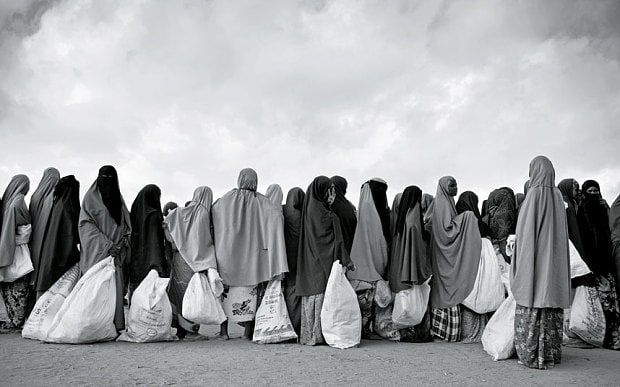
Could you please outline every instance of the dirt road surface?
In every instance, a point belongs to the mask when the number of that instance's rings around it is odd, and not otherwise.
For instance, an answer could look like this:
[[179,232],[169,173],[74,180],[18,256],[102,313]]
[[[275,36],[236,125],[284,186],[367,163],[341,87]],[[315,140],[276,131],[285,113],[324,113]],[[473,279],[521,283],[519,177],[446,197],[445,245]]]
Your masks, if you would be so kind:
[[192,339],[188,341],[142,344],[114,342],[85,345],[70,345],[48,344],[21,338],[18,334],[0,334],[0,385],[65,385],[69,384],[112,385],[231,385],[246,384],[257,385],[314,385],[318,384],[341,385],[547,385],[620,385],[620,352],[600,349],[584,349],[564,348],[561,365],[546,371],[530,370],[519,365],[515,359],[495,362],[483,351],[481,345],[437,342],[422,344],[399,343],[383,341],[363,341],[360,348],[340,350],[325,346],[309,347],[293,344],[258,345],[235,337],[228,341]]

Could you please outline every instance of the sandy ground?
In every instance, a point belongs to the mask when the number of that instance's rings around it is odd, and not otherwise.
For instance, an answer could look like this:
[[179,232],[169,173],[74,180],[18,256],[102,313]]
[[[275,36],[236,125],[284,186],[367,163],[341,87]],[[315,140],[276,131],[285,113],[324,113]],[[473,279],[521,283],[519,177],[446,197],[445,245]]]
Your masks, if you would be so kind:
[[[78,384],[104,385],[169,384],[193,385],[218,384],[296,384],[413,385],[444,384],[471,385],[567,385],[620,385],[620,352],[600,349],[584,349],[564,348],[562,364],[548,371],[530,370],[519,365],[514,359],[494,363],[480,345],[438,342],[423,344],[398,343],[383,341],[365,341],[357,349],[339,350],[325,346],[309,347],[293,344],[258,345],[234,337],[228,341],[197,339],[176,342],[141,344],[114,342],[85,345],[46,344],[22,338],[17,334],[0,334],[0,385],[55,385]],[[202,331],[211,337],[216,332],[212,329]]]

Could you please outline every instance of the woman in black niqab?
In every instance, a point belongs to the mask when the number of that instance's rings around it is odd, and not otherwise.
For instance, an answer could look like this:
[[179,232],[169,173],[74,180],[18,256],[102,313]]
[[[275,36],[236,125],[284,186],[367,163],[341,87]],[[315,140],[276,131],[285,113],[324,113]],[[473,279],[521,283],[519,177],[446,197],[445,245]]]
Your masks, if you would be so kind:
[[97,187],[101,195],[102,201],[117,225],[120,225],[122,218],[122,202],[117,171],[112,165],[107,165],[100,168],[97,179]]

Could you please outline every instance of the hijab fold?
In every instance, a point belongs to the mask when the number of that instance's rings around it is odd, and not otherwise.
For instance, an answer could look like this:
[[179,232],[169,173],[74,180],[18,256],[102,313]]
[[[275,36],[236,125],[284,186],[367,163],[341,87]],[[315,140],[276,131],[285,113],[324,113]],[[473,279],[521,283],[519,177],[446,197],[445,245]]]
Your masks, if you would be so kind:
[[511,264],[511,289],[517,304],[529,308],[570,308],[570,274],[568,234],[564,204],[561,193],[555,186],[555,172],[551,161],[543,156],[538,156],[530,162],[529,172],[530,182],[527,194],[521,208],[516,228],[516,242]]
[[477,274],[481,252],[481,238],[478,226],[478,220],[473,212],[466,211],[458,216],[453,197],[448,194],[448,186],[455,178],[448,176],[440,178],[434,202],[432,220],[432,236],[433,276],[431,290],[431,303],[433,307],[443,309],[460,304],[469,294],[473,288]]
[[202,186],[195,189],[192,200],[188,206],[184,207],[178,207],[171,210],[164,220],[165,225],[167,226],[171,237],[181,256],[194,272],[200,272],[212,268],[217,268],[216,251],[211,229],[211,208],[213,195],[211,189],[205,186]]
[[577,181],[571,178],[563,179],[558,185],[559,190],[565,203],[568,232],[569,238],[583,260],[585,256],[585,251],[580,232],[577,214],[578,205],[577,204],[577,199],[573,194],[575,186],[578,185]]
[[482,237],[486,237],[489,233],[489,228],[482,218],[480,212],[478,208],[478,196],[474,192],[470,191],[465,191],[460,195],[455,207],[458,215],[467,211],[473,212],[476,217],[478,221],[478,225],[479,231]]

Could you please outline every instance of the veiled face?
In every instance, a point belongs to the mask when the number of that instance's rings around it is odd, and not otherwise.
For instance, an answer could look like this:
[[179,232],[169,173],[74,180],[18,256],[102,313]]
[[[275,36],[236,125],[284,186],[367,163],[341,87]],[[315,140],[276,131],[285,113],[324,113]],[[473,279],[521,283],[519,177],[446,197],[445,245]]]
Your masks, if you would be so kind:
[[449,195],[453,197],[457,195],[458,191],[457,183],[455,179],[450,179],[448,183],[447,190],[448,195]]
[[586,192],[589,194],[599,194],[600,192],[598,188],[594,186],[590,186],[592,187],[587,188]]
[[573,180],[573,185],[571,195],[572,193],[572,198],[577,198],[579,193],[579,184],[577,181]]

